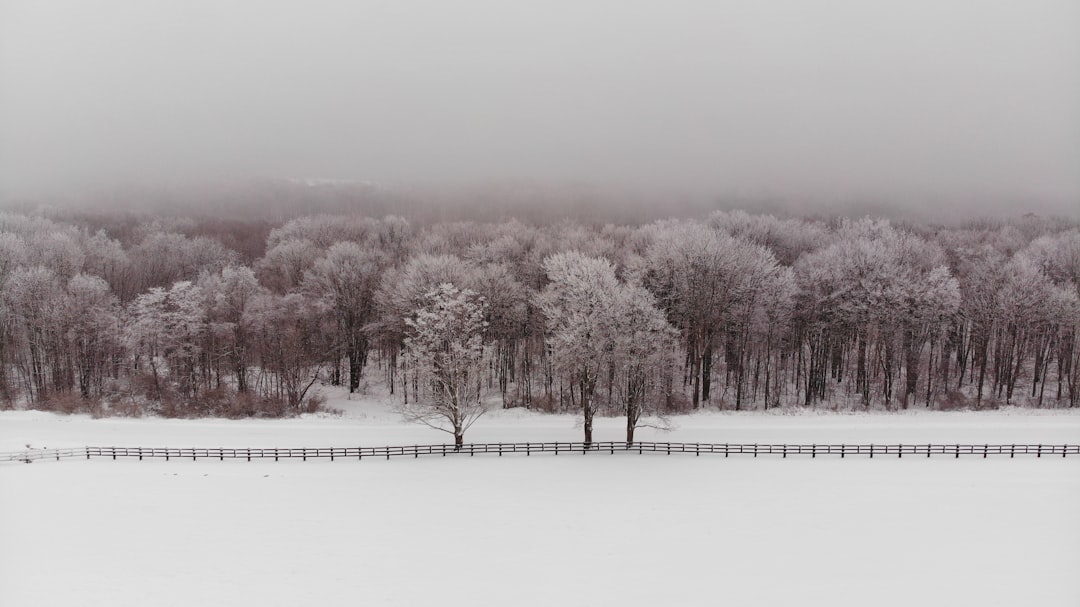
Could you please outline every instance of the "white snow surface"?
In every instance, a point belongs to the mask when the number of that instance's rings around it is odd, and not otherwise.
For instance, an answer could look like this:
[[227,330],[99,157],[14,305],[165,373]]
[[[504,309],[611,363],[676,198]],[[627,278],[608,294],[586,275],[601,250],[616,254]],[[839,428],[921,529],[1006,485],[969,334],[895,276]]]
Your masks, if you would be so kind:
[[[800,458],[591,453],[587,455],[490,456],[348,461],[68,461],[0,464],[0,605],[185,605],[720,605],[1080,605],[1080,458]],[[344,410],[341,416],[314,415],[288,420],[97,419],[20,411],[0,412],[0,450],[81,446],[312,447],[440,443],[448,436],[404,423],[379,399],[349,401],[334,393],[330,405]],[[640,430],[640,440],[787,443],[1080,443],[1080,416],[1076,412],[1012,410],[986,413],[822,414],[781,415],[707,413],[673,418],[676,430]],[[487,415],[465,435],[470,442],[581,440],[576,418],[509,410]],[[623,419],[598,419],[596,440],[621,440]]]

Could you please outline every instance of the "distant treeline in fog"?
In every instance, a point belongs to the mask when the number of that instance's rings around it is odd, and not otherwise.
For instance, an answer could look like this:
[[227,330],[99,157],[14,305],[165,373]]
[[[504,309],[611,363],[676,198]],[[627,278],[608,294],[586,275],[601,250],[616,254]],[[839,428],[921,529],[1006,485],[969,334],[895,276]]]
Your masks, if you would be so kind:
[[[483,315],[473,348],[484,369],[477,380],[480,397],[547,411],[674,413],[705,406],[735,409],[815,407],[840,408],[1076,407],[1080,402],[1080,224],[1031,216],[950,226],[893,222],[874,218],[821,220],[718,211],[705,217],[620,225],[586,221],[468,221],[316,214],[279,221],[272,214],[224,219],[124,213],[0,213],[0,404],[110,414],[217,415],[286,415],[317,407],[319,381],[362,391],[382,382],[401,401],[430,398],[431,363],[418,357],[424,323],[452,303]],[[428,340],[424,352],[439,352],[440,342]]]

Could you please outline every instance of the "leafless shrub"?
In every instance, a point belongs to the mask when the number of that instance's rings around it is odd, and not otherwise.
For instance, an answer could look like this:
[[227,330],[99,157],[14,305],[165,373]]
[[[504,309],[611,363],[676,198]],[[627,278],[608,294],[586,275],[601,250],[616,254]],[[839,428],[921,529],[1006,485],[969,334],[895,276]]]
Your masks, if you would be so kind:
[[123,399],[110,403],[107,408],[103,408],[100,417],[127,417],[131,418],[142,417],[145,413],[143,406],[139,403],[131,399]]
[[530,409],[546,413],[555,413],[558,408],[558,402],[554,395],[542,395],[533,397]]
[[953,411],[966,409],[970,407],[970,399],[962,392],[958,390],[953,390],[946,393],[944,397],[938,402],[938,409],[944,411]]
[[48,398],[32,403],[31,409],[66,414],[86,413],[100,417],[103,407],[99,401],[91,399],[84,399],[74,393],[51,394]]
[[166,418],[183,418],[188,416],[182,402],[171,395],[165,395],[157,404],[154,411],[159,415]]
[[975,403],[974,410],[978,411],[999,410],[1005,403],[999,399],[995,398],[984,398],[981,403]]
[[310,393],[305,399],[301,406],[302,413],[315,413],[321,410],[326,401],[326,396],[317,390]]
[[689,413],[692,409],[692,400],[688,395],[678,391],[673,391],[670,396],[670,399],[667,399],[663,408],[663,412],[668,414],[679,413]]

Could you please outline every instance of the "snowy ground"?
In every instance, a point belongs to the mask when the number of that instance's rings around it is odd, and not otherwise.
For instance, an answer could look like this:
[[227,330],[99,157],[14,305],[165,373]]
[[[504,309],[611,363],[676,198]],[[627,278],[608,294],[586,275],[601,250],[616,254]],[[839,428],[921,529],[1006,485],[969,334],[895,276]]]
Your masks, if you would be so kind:
[[[404,459],[356,462],[72,461],[0,465],[0,605],[424,605],[428,604],[517,605],[714,605],[736,601],[748,605],[1080,605],[1080,458],[908,458],[790,459],[591,454],[585,455]],[[0,412],[0,450],[86,445],[199,446],[347,446],[442,442],[443,434],[402,424],[383,404],[331,400],[345,415],[269,421],[95,420],[27,412]],[[1012,412],[977,414],[829,415],[752,415],[706,414],[674,419],[678,428],[668,433],[643,432],[642,439],[714,442],[1037,442],[1080,443],[1080,414]],[[581,440],[574,418],[509,411],[485,417],[466,437],[470,441]],[[598,424],[598,440],[619,440],[622,421],[614,418]]]

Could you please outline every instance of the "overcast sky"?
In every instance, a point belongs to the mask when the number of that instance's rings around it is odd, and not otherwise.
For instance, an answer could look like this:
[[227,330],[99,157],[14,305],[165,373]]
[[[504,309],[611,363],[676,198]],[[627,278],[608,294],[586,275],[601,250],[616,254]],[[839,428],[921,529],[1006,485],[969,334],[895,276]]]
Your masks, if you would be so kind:
[[0,0],[0,189],[12,191],[130,181],[267,177],[354,178],[392,184],[516,180],[607,185],[705,194],[910,201],[1019,201],[1075,208],[1080,202],[1080,3],[1075,0],[707,0],[703,1],[557,0],[522,2],[503,0],[274,1],[270,0]]

